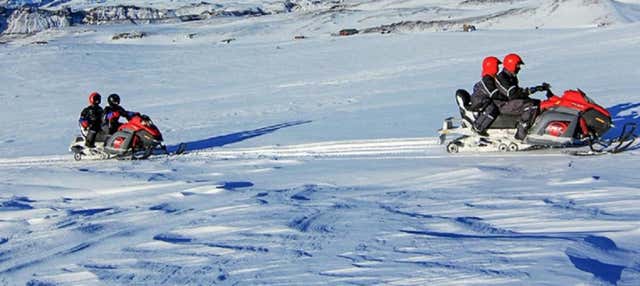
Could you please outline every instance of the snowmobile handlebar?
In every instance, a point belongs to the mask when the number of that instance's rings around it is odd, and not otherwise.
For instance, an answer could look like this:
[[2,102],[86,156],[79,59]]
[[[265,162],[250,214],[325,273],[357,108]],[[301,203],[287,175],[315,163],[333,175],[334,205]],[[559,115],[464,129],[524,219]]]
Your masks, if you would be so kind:
[[555,94],[551,91],[550,86],[548,89],[547,87],[546,94],[546,98],[549,99],[553,97],[554,95]]

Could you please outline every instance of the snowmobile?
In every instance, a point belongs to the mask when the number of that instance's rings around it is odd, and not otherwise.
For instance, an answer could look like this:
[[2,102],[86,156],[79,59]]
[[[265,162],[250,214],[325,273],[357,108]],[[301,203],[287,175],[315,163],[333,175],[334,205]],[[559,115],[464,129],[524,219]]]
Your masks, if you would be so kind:
[[126,159],[145,159],[154,154],[168,154],[166,147],[163,143],[163,138],[161,133],[149,117],[145,115],[135,115],[130,120],[119,127],[117,132],[109,136],[104,132],[100,132],[96,139],[96,148],[89,148],[85,146],[86,133],[83,129],[81,136],[77,136],[70,146],[70,151],[74,153],[74,160],[80,160],[84,157],[95,159],[107,159],[111,158]]
[[444,120],[442,129],[439,130],[441,144],[445,143],[448,135],[455,134],[460,135],[447,143],[446,151],[450,153],[456,153],[466,151],[478,152],[487,151],[510,152],[550,148],[584,147],[589,146],[589,152],[574,152],[575,155],[586,155],[606,153],[618,153],[627,149],[636,139],[635,131],[637,127],[635,123],[628,123],[623,126],[621,136],[606,140],[602,136],[613,126],[610,113],[604,108],[596,103],[581,90],[566,90],[561,96],[556,96],[548,89],[546,99],[541,102],[539,108],[540,112],[530,128],[525,139],[521,141],[514,138],[518,121],[518,116],[499,115],[486,132],[488,136],[483,136],[473,131],[472,126],[478,114],[469,110],[471,94],[464,90],[457,90],[456,95],[456,100],[461,117],[459,126],[454,126],[454,118],[450,117]]
[[77,161],[81,160],[84,157],[95,159],[107,159],[110,157],[109,154],[104,151],[104,144],[106,137],[105,132],[98,132],[95,139],[95,147],[89,147],[85,146],[85,143],[88,131],[84,128],[80,128],[81,134],[76,136],[69,147],[69,151],[74,154],[74,159]]

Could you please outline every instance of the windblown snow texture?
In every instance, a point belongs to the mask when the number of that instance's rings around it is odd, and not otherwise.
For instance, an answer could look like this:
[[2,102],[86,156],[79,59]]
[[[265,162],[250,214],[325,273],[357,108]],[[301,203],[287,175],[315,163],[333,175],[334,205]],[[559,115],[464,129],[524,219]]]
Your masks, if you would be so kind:
[[[330,34],[343,28],[366,28],[443,13],[457,14],[454,19],[478,17],[477,11],[489,6],[496,12],[549,1],[465,1],[427,1],[442,9],[419,8],[425,1],[290,1],[301,4],[289,12],[257,17],[229,17],[208,21],[147,25],[124,24],[66,28],[15,39],[0,46],[0,103],[2,107],[0,133],[0,285],[459,285],[638,285],[640,281],[640,208],[638,144],[622,154],[577,158],[552,149],[522,153],[447,154],[435,135],[444,118],[457,114],[453,93],[460,88],[470,88],[478,79],[482,57],[518,52],[527,64],[519,76],[524,87],[550,81],[556,93],[579,87],[611,112],[615,126],[606,137],[615,136],[625,123],[638,123],[637,76],[638,25],[632,16],[640,3],[629,1],[560,1],[553,13],[565,13],[579,3],[582,18],[563,23],[559,17],[538,29],[503,29],[510,20],[481,22],[479,31],[468,33],[404,30],[400,33],[335,37]],[[148,114],[161,129],[169,150],[186,142],[187,153],[179,156],[157,156],[145,161],[74,161],[66,148],[77,131],[77,116],[94,89],[104,95],[119,93],[125,108]],[[591,20],[614,10],[602,10],[604,3],[628,19],[598,28]],[[518,10],[521,23],[545,22],[542,11]],[[112,40],[114,33],[144,31],[148,36],[140,39]],[[189,1],[144,1],[172,9]],[[73,0],[67,3],[88,9],[101,3]]]

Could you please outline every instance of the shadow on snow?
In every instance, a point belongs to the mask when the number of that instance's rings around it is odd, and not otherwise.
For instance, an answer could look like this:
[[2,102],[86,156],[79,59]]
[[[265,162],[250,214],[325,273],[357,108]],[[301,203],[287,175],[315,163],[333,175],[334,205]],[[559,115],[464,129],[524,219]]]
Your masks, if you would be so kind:
[[[633,124],[640,125],[640,115],[637,111],[632,109],[640,107],[640,103],[633,103],[629,102],[615,105],[611,107],[607,108],[611,115],[612,121],[614,125],[608,132],[604,134],[603,139],[614,139],[621,135],[625,124]],[[640,149],[640,144],[636,143],[636,144],[630,147],[629,150],[633,150]],[[640,136],[640,129],[636,129],[634,133],[635,136]],[[629,110],[628,114],[622,114]]]
[[[208,148],[219,147],[226,145],[243,141],[251,138],[260,136],[274,132],[280,129],[305,124],[313,121],[308,120],[306,121],[295,121],[282,123],[253,130],[243,131],[225,135],[217,136],[205,139],[188,142],[185,142],[186,146],[185,151],[203,150]],[[179,145],[166,146],[169,152],[174,152],[178,149]]]
[[[424,230],[400,230],[400,232],[416,235],[421,235],[448,239],[485,240],[557,240],[571,241],[574,243],[565,250],[565,254],[569,259],[572,265],[577,269],[584,272],[591,273],[595,278],[609,283],[616,286],[622,277],[622,274],[625,269],[630,268],[634,271],[638,271],[637,265],[625,265],[624,261],[633,261],[636,254],[635,252],[620,248],[610,239],[606,237],[587,234],[580,234],[566,235],[561,233],[549,234],[524,234],[520,233],[494,234],[466,234],[443,232],[439,232]],[[619,264],[603,262],[611,260]]]

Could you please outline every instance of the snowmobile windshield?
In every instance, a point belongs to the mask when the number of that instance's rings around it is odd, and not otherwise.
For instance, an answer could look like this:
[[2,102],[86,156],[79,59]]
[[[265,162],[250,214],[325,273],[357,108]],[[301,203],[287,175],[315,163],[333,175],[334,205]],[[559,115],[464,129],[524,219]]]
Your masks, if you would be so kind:
[[591,104],[595,104],[595,102],[589,97],[585,94],[583,94],[584,97],[587,102]]
[[585,92],[584,92],[580,89],[578,89],[578,92],[583,96],[585,101],[591,104],[596,104],[595,101],[594,101],[588,96],[587,96]]

